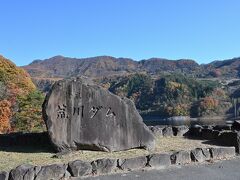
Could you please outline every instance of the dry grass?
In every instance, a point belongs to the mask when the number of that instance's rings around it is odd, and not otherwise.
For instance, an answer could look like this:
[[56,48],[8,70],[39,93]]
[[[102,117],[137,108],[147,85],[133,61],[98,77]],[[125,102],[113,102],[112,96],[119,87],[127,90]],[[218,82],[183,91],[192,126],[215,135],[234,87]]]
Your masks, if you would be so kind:
[[146,150],[140,149],[133,149],[125,151],[115,152],[111,152],[85,151],[79,151],[75,152],[65,155],[61,158],[53,158],[54,153],[50,153],[45,150],[39,150],[32,148],[22,149],[24,148],[4,149],[0,150],[0,170],[9,170],[21,164],[26,163],[36,165],[44,165],[56,163],[66,163],[73,160],[79,159],[85,161],[92,161],[101,158],[127,158],[140,156],[144,155],[148,155],[150,153],[160,153],[172,151],[183,150],[188,150],[193,149],[197,147],[210,147],[210,145],[204,144],[202,140],[193,140],[180,137],[171,137],[167,138],[156,138],[156,146],[155,150],[151,152]]

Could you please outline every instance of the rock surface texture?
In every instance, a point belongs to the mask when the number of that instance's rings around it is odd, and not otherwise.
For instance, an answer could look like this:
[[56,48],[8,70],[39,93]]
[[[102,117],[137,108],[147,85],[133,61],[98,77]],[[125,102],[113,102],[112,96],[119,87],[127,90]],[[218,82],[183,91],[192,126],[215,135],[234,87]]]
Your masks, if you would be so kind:
[[153,149],[155,144],[154,136],[143,122],[142,118],[137,111],[133,102],[126,98],[121,98],[98,86],[88,79],[83,77],[60,80],[54,84],[51,90],[46,97],[43,107],[43,115],[51,140],[57,151],[63,151],[83,149],[109,151],[117,151],[140,147],[148,149]]

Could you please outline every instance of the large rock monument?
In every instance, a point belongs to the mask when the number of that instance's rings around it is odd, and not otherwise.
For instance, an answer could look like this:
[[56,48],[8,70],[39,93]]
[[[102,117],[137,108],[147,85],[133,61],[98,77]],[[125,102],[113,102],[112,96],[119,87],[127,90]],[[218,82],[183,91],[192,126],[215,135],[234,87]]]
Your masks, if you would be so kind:
[[57,151],[63,151],[83,149],[109,151],[117,151],[140,147],[147,149],[153,149],[155,144],[154,136],[143,122],[142,118],[137,111],[133,102],[126,98],[122,98],[117,96],[97,85],[85,77],[79,77],[59,81],[54,84],[51,90],[47,95],[43,107],[43,117],[47,127],[51,140]]

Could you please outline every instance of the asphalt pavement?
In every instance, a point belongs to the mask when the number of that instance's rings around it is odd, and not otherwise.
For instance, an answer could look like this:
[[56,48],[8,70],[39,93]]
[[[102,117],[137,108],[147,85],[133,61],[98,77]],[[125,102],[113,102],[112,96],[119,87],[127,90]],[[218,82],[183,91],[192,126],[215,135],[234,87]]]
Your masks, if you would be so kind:
[[167,169],[155,170],[148,170],[131,172],[119,174],[116,174],[100,176],[85,178],[83,179],[88,180],[240,180],[240,157],[238,157],[233,159],[229,160],[220,161],[212,163],[198,164],[183,166],[175,166]]

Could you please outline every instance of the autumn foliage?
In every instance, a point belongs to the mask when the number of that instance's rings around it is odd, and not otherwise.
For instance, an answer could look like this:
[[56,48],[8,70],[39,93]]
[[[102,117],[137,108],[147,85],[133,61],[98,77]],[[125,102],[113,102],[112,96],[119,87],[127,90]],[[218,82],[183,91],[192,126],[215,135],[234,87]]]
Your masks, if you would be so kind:
[[211,73],[210,71],[210,75],[212,75],[214,77],[220,77],[222,74],[220,69],[217,69],[213,70]]
[[10,102],[6,100],[2,100],[1,102],[0,100],[0,132],[3,133],[4,133],[10,130],[10,123],[9,121],[12,115],[11,108],[11,104]]
[[207,97],[203,98],[203,99],[200,103],[200,107],[203,109],[207,110],[211,110],[215,108],[219,105],[219,101],[218,100],[213,98],[214,97]]
[[165,112],[168,116],[188,116],[189,114],[188,108],[189,109],[188,105],[184,104],[178,104],[174,106],[170,106],[166,107]]
[[[16,127],[15,122],[16,121],[21,121],[21,119],[16,119],[16,115],[19,109],[23,109],[21,106],[20,101],[30,94],[36,91],[36,87],[35,86],[31,80],[29,74],[22,69],[17,67],[14,63],[7,59],[2,56],[0,56],[0,133],[5,133],[9,131],[10,129],[12,130]],[[26,112],[26,119],[29,115],[33,116],[29,110],[27,114]],[[39,111],[39,109],[36,110]]]

